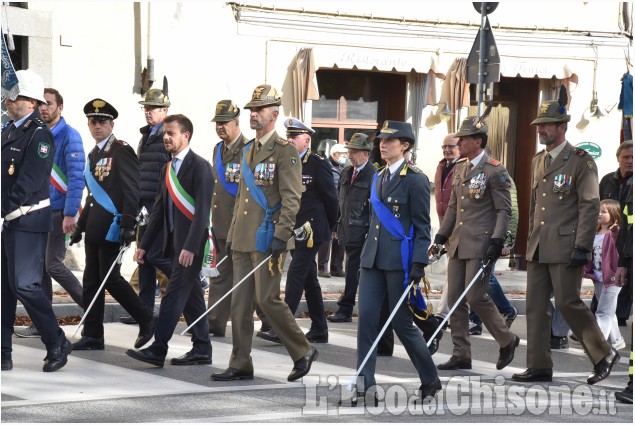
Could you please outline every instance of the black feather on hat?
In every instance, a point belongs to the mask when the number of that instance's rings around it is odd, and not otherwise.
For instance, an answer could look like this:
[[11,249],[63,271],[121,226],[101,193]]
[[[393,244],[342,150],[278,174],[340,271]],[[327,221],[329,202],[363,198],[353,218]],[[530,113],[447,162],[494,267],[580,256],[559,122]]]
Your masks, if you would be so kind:
[[168,96],[168,81],[166,76],[164,76],[163,79],[163,93],[167,98]]
[[566,106],[568,102],[567,90],[563,84],[561,84],[560,87],[558,101],[559,107],[558,112],[562,114],[566,114]]

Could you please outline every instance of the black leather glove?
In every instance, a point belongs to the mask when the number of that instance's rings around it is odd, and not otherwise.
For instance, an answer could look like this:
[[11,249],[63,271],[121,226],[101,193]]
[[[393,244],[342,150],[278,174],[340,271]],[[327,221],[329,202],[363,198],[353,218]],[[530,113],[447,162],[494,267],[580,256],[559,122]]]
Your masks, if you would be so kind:
[[135,239],[136,233],[134,229],[125,228],[121,228],[120,231],[120,235],[121,243],[126,245],[130,245]]
[[69,246],[71,246],[76,243],[79,243],[82,239],[82,232],[78,229],[77,228],[71,233],[69,241]]
[[417,282],[422,279],[425,275],[425,271],[424,270],[427,265],[427,264],[417,262],[413,262],[409,275],[409,283],[412,284]]
[[495,262],[501,255],[504,244],[504,240],[500,238],[492,238],[491,240],[484,259],[487,263],[488,260],[491,264]]
[[569,264],[566,267],[571,268],[581,267],[587,264],[587,254],[589,251],[583,248],[574,247]]
[[443,245],[448,241],[448,237],[438,233],[435,235],[434,244],[437,245]]
[[271,245],[272,256],[272,261],[277,262],[278,261],[278,257],[287,250],[287,244],[286,242],[274,237],[274,238]]

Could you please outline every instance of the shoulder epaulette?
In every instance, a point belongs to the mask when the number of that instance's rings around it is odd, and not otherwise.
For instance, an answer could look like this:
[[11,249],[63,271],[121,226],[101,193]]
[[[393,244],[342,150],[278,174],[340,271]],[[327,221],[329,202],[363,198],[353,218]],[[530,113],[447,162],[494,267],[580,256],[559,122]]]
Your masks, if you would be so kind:
[[578,156],[582,157],[586,155],[588,155],[588,153],[586,150],[575,147],[574,148],[574,153]]
[[467,159],[467,158],[462,158],[458,160],[457,163],[463,162],[468,160]]
[[497,160],[493,158],[489,158],[486,162],[496,167],[497,166],[499,166],[501,164],[500,161]]
[[376,172],[380,172],[384,170],[387,167],[385,166],[378,166],[378,164],[376,164]]
[[542,151],[537,152],[534,156],[535,157],[540,155],[544,153],[545,151],[545,149],[540,150]]
[[317,153],[313,153],[312,151],[312,155],[314,155],[315,156],[321,160],[325,160],[325,157],[324,157]]
[[285,146],[289,144],[289,141],[285,139],[279,137],[276,139],[276,143],[281,144],[279,145]]
[[41,118],[34,118],[34,122],[40,127],[43,127],[47,125]]
[[422,174],[424,172],[420,169],[415,165],[413,164],[408,164],[407,167],[414,172],[418,174]]

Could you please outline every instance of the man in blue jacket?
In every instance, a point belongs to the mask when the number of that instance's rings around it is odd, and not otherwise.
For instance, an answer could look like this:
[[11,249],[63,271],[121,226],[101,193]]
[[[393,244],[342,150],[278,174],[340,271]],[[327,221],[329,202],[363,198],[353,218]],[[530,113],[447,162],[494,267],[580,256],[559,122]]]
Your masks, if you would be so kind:
[[[82,287],[77,277],[68,269],[64,263],[66,252],[65,235],[71,233],[75,229],[85,183],[83,175],[85,162],[85,156],[82,139],[78,132],[68,124],[61,115],[64,107],[63,98],[57,89],[47,87],[44,91],[44,98],[47,103],[39,106],[40,114],[53,136],[56,147],[53,166],[49,184],[52,220],[52,230],[48,235],[45,259],[45,268],[42,281],[42,289],[47,297],[52,301],[52,278],[61,285],[78,305],[82,306]],[[25,328],[14,330],[17,337],[40,337],[40,332],[32,325]]]

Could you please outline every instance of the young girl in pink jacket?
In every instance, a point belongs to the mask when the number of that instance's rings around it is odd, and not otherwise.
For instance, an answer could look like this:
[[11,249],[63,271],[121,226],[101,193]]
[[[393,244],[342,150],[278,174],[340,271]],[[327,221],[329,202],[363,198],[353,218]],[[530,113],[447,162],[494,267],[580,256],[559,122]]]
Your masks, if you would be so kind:
[[618,257],[615,241],[619,228],[618,224],[621,218],[620,203],[614,200],[609,199],[601,201],[596,235],[594,241],[592,258],[585,267],[585,277],[594,281],[595,295],[598,300],[596,319],[601,330],[608,342],[612,344],[615,349],[621,349],[625,347],[625,342],[619,330],[617,319],[615,314],[618,295],[621,289],[615,280],[615,273],[617,269]]

